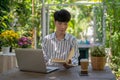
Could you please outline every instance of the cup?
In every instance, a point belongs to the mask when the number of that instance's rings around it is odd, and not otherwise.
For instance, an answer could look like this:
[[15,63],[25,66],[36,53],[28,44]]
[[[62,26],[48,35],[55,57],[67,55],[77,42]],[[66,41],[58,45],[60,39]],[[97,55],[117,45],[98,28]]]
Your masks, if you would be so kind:
[[88,66],[89,64],[88,59],[82,59],[80,60],[81,68],[81,73],[80,71],[81,75],[88,75]]
[[88,68],[88,59],[81,59],[80,61],[82,71],[83,70],[87,70]]

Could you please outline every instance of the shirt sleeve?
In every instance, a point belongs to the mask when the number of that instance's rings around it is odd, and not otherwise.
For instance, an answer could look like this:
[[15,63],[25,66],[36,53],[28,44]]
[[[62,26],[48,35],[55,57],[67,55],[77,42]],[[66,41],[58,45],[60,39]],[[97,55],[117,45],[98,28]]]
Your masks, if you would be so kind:
[[41,44],[43,52],[45,60],[48,62],[49,59],[47,55],[47,39],[45,37],[42,41],[42,46]]
[[78,57],[80,56],[78,48],[77,40],[74,38],[72,41],[72,46],[74,49],[74,56],[72,57],[72,61],[71,59],[73,65],[78,65]]

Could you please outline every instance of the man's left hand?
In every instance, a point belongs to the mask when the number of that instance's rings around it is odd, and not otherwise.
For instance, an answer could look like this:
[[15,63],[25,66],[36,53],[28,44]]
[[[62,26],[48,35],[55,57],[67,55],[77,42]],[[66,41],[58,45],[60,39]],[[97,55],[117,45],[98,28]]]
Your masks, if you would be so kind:
[[71,68],[72,67],[74,66],[70,65],[72,63],[70,59],[68,62],[69,63],[64,63],[63,66],[67,69]]

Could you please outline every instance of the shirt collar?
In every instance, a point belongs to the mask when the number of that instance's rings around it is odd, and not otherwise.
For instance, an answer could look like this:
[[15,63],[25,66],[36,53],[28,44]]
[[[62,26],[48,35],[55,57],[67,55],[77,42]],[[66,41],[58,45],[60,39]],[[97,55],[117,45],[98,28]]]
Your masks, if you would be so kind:
[[[64,39],[67,40],[69,39],[69,36],[66,32],[65,37]],[[52,34],[51,39],[56,38],[55,32],[53,33]]]

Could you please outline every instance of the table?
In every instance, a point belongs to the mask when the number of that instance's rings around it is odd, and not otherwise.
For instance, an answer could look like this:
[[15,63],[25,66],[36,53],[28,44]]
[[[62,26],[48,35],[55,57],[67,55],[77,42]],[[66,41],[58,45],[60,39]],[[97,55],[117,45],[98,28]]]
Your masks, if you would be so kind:
[[83,59],[88,59],[89,57],[89,48],[93,46],[94,45],[88,44],[78,44],[79,51],[80,55],[78,58],[78,62],[80,66],[80,60]]
[[13,53],[3,54],[1,51],[0,54],[0,73],[5,72],[11,69],[16,67],[17,65],[16,60],[15,53]]
[[78,44],[79,51],[80,55],[78,58],[79,66],[80,64],[80,60],[83,59],[89,59],[89,48],[93,47],[94,46],[99,46],[101,44]]
[[94,71],[90,68],[92,67],[89,67],[88,74],[88,76],[80,76],[80,66],[77,66],[66,70],[64,69],[55,71],[55,72],[50,73],[46,74],[31,72],[23,72],[18,70],[20,69],[16,68],[11,70],[7,72],[1,74],[0,76],[0,80],[116,80],[114,74],[112,74],[111,69],[107,66],[106,66],[104,71]]

